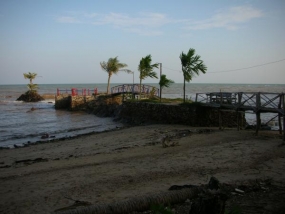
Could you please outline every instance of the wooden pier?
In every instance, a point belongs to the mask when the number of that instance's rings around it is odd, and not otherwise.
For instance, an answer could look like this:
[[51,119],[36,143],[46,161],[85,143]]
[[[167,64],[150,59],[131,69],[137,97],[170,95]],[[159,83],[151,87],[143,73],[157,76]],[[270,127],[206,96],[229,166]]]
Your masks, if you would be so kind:
[[[279,130],[281,134],[283,129],[283,139],[285,142],[285,103],[284,105],[285,99],[285,93],[276,93],[254,92],[213,92],[211,93],[197,93],[195,101],[203,104],[209,106],[221,109],[233,109],[237,111],[253,111],[256,115],[256,135],[260,129],[261,125],[261,118],[260,120],[261,113],[274,113],[277,115],[270,120],[272,120],[278,117],[279,126]],[[282,125],[282,117],[283,119],[283,128]]]

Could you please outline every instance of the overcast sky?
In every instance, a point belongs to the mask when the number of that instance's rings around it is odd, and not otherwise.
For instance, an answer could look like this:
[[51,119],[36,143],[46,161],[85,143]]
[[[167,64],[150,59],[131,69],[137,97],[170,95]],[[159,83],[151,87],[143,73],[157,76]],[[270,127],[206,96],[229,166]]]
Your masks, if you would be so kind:
[[[135,82],[139,82],[138,66],[140,59],[148,54],[152,55],[153,63],[157,62],[162,63],[162,71],[169,78],[178,83],[183,81],[179,56],[182,52],[186,53],[190,48],[194,48],[208,68],[207,73],[194,78],[192,83],[250,83],[285,84],[285,0],[279,0],[175,0],[55,0],[0,0],[0,84],[25,84],[29,82],[23,78],[23,73],[34,72],[39,76],[34,82],[40,84],[69,83],[107,83],[107,73],[100,68],[100,62],[106,61],[111,57],[118,57],[120,62],[128,64],[128,69],[135,71]],[[131,83],[133,78],[131,74],[120,73],[112,77],[111,83]],[[157,79],[145,79],[146,83],[158,83]]]

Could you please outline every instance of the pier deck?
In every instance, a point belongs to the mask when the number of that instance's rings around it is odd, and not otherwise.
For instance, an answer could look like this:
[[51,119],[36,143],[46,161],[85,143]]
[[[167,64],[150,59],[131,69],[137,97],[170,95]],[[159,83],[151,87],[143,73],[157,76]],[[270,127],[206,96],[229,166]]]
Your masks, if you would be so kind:
[[255,113],[257,122],[256,127],[256,134],[260,128],[261,124],[260,115],[262,113],[274,113],[278,115],[273,118],[278,117],[280,134],[282,131],[282,127],[281,118],[283,118],[283,139],[285,142],[285,103],[284,105],[285,99],[285,93],[276,93],[254,92],[212,92],[210,93],[197,93],[195,101],[214,108],[225,109],[233,109],[237,111],[251,111]]

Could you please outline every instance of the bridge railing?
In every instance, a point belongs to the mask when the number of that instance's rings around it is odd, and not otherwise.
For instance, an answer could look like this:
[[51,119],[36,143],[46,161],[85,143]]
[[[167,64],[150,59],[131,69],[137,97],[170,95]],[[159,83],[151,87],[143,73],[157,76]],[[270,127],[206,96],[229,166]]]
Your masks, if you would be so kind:
[[[147,85],[142,84],[140,88],[140,84],[124,84],[122,85],[115,86],[111,88],[111,94],[122,93],[122,94],[126,93],[139,94],[141,92],[143,94],[153,94],[155,96],[159,96],[159,89],[153,86]],[[141,87],[141,91],[140,89]]]
[[80,95],[85,96],[89,96],[93,94],[97,95],[98,93],[98,92],[97,88],[91,89],[85,89],[87,88],[79,89],[75,88],[67,89],[61,89],[57,88],[57,96],[59,96],[61,94],[67,94],[72,96],[76,96]]
[[241,108],[247,107],[249,111],[252,110],[256,112],[260,110],[273,109],[284,115],[284,101],[285,93],[277,93],[255,92],[213,92],[211,93],[197,93],[195,101],[207,104],[211,106],[226,106],[231,107],[236,109]]

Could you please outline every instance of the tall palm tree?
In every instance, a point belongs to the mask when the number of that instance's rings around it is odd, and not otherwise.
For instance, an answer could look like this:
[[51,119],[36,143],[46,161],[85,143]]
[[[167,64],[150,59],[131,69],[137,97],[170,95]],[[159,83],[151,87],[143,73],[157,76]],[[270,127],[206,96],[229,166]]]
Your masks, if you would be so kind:
[[33,84],[32,80],[36,78],[37,74],[35,73],[27,72],[29,73],[25,73],[23,74],[25,79],[29,79],[30,80],[30,84]]
[[[175,82],[172,80],[167,78],[165,74],[163,74],[162,73],[161,78],[159,82],[159,84],[162,91],[163,88],[166,87],[168,88],[170,85],[171,84]],[[161,91],[160,92],[160,102],[161,100]]]
[[147,56],[141,59],[138,67],[139,73],[140,71],[140,77],[139,75],[140,81],[140,97],[141,95],[141,88],[142,80],[143,80],[148,77],[154,78],[158,78],[156,72],[153,71],[154,68],[158,68],[159,63],[151,64],[152,61],[151,56],[152,55],[147,55]]
[[183,100],[185,103],[185,81],[190,82],[194,76],[201,74],[199,72],[206,73],[207,69],[207,68],[204,64],[203,60],[201,60],[199,55],[195,55],[195,49],[190,48],[187,54],[181,53],[180,57],[182,68],[183,75],[184,79],[183,92]]
[[115,58],[109,58],[109,59],[106,63],[105,61],[101,62],[100,61],[101,68],[107,72],[108,74],[107,95],[108,93],[109,95],[110,84],[111,75],[116,74],[120,71],[124,71],[128,73],[131,73],[131,71],[127,69],[121,69],[128,66],[126,65],[128,64],[120,63],[116,56]]

